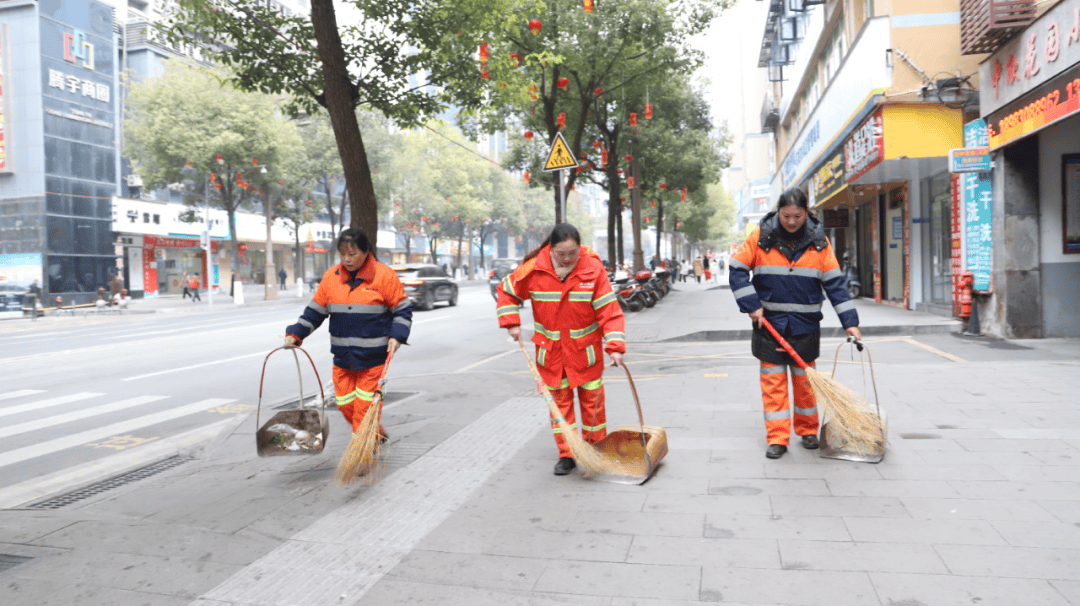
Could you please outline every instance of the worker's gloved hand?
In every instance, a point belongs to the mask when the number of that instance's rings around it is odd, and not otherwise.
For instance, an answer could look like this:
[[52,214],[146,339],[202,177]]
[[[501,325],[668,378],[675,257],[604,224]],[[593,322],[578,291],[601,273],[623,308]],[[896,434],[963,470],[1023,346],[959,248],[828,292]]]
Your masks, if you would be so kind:
[[513,341],[521,341],[521,330],[520,326],[512,326],[507,329],[510,337]]
[[609,354],[612,361],[613,366],[623,366],[623,354],[618,352],[613,352]]
[[283,348],[288,349],[292,349],[298,347],[299,343],[293,335],[289,334],[285,336]]

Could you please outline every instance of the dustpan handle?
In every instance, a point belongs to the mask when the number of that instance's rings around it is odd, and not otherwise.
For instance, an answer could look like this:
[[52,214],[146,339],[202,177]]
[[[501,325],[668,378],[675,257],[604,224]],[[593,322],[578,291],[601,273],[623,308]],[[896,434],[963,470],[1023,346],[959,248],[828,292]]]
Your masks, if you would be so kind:
[[[300,376],[300,366],[298,357],[295,352],[298,350],[306,355],[316,376],[317,381],[319,385],[322,405],[321,422],[325,422],[325,407],[326,401],[324,387],[316,367],[310,355],[301,347],[289,348],[293,350],[293,354],[297,364],[298,376]],[[286,348],[278,347],[267,354],[264,361],[260,378],[259,395],[256,417],[256,432],[261,428],[260,418],[261,414],[261,402],[263,395],[266,365],[271,355]],[[300,380],[300,406],[303,407],[304,401],[303,395],[302,378]]]
[[632,392],[639,417],[640,431],[640,436],[645,455],[647,469],[651,469],[651,462],[649,458],[646,446],[646,435],[644,427],[643,415],[639,397],[633,379],[625,363],[616,364],[623,369],[627,377]]
[[[838,345],[834,359],[834,364],[831,377],[834,377],[838,366],[838,357],[840,349],[846,344],[851,344],[855,346],[860,353],[860,361],[861,359],[861,353],[865,351],[871,376],[871,383],[875,397],[875,405],[879,419],[882,423],[882,428],[884,431],[884,426],[881,417],[880,402],[876,386],[876,380],[874,373],[870,348],[862,341],[849,335],[846,340]],[[865,382],[865,373],[863,376]]]

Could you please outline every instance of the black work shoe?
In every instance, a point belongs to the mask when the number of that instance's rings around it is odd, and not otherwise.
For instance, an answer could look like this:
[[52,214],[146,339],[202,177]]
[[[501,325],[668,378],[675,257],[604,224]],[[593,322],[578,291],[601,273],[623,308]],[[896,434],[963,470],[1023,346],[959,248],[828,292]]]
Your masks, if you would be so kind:
[[804,449],[813,450],[819,448],[819,441],[817,435],[807,435],[802,437],[802,445]]
[[558,461],[554,468],[554,475],[568,475],[576,467],[576,463],[572,458],[566,457],[561,457]]
[[782,444],[770,444],[766,452],[766,457],[770,459],[778,459],[782,457],[787,451],[787,446]]

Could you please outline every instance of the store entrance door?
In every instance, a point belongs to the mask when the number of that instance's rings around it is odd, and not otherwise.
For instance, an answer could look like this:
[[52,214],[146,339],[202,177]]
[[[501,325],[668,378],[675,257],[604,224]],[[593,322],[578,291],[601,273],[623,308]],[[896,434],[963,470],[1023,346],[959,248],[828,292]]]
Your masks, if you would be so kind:
[[881,195],[879,203],[883,206],[881,230],[882,272],[882,300],[901,301],[903,297],[903,270],[904,266],[903,221],[903,208],[901,202],[895,196]]

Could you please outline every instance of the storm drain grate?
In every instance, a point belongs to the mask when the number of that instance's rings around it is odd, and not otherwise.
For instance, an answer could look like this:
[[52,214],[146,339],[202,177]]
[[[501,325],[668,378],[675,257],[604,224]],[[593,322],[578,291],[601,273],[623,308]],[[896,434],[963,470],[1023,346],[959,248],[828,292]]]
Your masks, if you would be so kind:
[[33,558],[29,557],[5,554],[0,554],[0,574]]
[[393,443],[386,449],[386,453],[382,463],[389,466],[403,467],[411,463],[430,450],[435,446],[434,444],[404,443]]
[[156,463],[98,483],[73,492],[33,504],[26,507],[28,509],[58,509],[79,501],[92,497],[118,487],[144,479],[191,461],[194,457],[175,456]]

